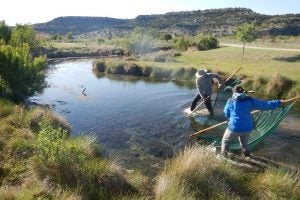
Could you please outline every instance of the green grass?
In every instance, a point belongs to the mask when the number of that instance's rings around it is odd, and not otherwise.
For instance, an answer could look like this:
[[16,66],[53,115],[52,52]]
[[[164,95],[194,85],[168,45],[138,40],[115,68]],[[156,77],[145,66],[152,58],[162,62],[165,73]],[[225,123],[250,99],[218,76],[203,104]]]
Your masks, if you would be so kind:
[[117,196],[123,195],[136,195],[139,185],[145,185],[145,178],[138,174],[125,177],[126,171],[121,171],[119,166],[103,158],[100,153],[94,137],[83,136],[77,137],[70,137],[70,128],[66,122],[60,117],[54,115],[48,110],[37,108],[29,110],[20,105],[15,105],[7,101],[0,100],[3,109],[0,111],[4,114],[0,119],[0,199],[112,199]]

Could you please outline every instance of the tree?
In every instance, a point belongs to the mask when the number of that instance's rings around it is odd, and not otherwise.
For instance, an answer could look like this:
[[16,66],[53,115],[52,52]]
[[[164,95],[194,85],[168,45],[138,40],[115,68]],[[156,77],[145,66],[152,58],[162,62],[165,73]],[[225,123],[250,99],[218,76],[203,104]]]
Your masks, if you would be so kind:
[[29,45],[31,51],[39,47],[39,42],[37,38],[36,37],[36,33],[32,26],[30,25],[19,25],[17,24],[15,28],[12,31],[11,37],[10,44],[15,47],[19,47],[26,43],[27,44]]
[[23,43],[21,46],[15,47],[8,45],[4,45],[0,46],[0,96],[8,97],[16,101],[20,101],[24,100],[27,96],[32,95],[35,91],[40,90],[43,86],[44,77],[43,72],[46,66],[46,59],[43,57],[37,57],[33,59],[30,53],[30,48],[27,43]]
[[7,25],[6,26],[5,21],[0,21],[0,40],[3,40],[5,43],[6,44],[8,43],[11,37],[11,31]]
[[242,60],[243,60],[246,43],[249,43],[253,41],[257,38],[258,34],[257,27],[255,22],[251,23],[245,23],[238,27],[237,28],[235,31],[236,38],[243,43],[243,45]]

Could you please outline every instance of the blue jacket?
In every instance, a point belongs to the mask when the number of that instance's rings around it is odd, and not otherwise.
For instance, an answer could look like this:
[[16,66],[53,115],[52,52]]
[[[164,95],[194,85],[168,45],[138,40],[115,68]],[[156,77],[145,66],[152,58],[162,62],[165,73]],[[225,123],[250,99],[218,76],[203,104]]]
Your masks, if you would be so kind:
[[263,110],[271,110],[276,108],[281,104],[280,100],[265,101],[256,99],[253,98],[248,96],[244,93],[233,93],[233,97],[229,99],[228,100],[224,108],[225,117],[229,120],[228,127],[232,132],[250,132],[253,130],[254,126],[253,120],[251,114],[252,109]]

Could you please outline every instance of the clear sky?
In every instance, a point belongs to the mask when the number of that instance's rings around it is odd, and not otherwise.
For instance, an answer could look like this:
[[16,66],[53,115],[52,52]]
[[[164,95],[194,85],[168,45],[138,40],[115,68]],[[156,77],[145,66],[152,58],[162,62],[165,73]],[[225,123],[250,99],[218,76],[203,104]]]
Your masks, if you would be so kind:
[[150,14],[163,14],[167,12],[178,11],[183,11],[202,10],[216,8],[238,7],[249,8],[256,12],[263,14],[275,15],[277,14],[300,13],[300,0],[72,0],[8,0],[2,0],[0,4],[0,20],[5,20],[6,24],[11,25],[32,23],[30,24],[46,22],[61,16],[94,16],[120,18],[134,18],[139,15]]

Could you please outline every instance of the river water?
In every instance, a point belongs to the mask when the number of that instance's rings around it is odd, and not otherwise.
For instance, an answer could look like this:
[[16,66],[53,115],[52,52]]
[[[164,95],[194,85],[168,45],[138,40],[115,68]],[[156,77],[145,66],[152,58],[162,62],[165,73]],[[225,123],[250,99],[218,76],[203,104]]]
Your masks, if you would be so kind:
[[[151,174],[162,167],[166,159],[170,158],[187,144],[188,135],[223,120],[222,108],[217,108],[216,117],[212,118],[204,116],[190,119],[185,116],[183,110],[189,106],[197,89],[185,87],[169,81],[155,81],[144,78],[125,76],[96,76],[92,71],[92,60],[78,60],[76,61],[67,61],[50,65],[47,74],[48,87],[38,94],[30,98],[30,101],[51,106],[54,112],[65,117],[72,126],[72,135],[91,135],[96,136],[104,155],[128,169],[138,169],[147,174]],[[300,130],[298,126],[300,122],[300,115],[293,114],[284,120],[276,131],[254,150],[254,154],[281,162],[287,165],[296,166],[300,164]]]

